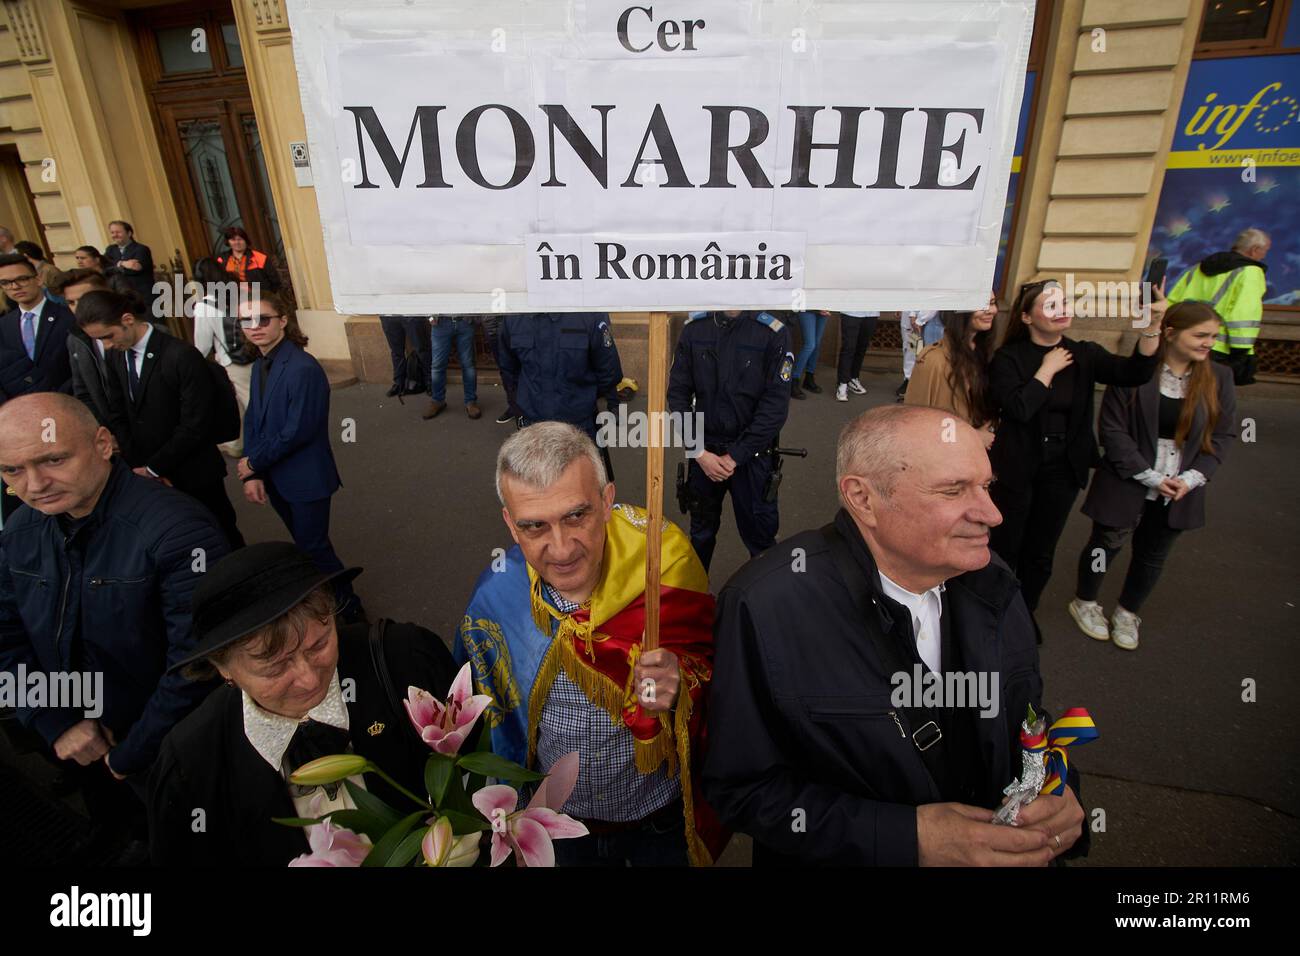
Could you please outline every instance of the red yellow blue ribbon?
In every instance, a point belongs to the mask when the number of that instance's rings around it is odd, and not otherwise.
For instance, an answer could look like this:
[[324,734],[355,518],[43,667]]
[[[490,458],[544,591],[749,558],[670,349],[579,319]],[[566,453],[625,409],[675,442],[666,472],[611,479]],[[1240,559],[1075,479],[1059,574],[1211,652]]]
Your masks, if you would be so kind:
[[1030,737],[1022,732],[1022,745],[1025,749],[1043,754],[1046,771],[1046,778],[1040,793],[1059,795],[1064,792],[1068,770],[1068,758],[1066,748],[1088,743],[1098,738],[1099,732],[1086,708],[1071,708],[1048,728],[1047,732]]

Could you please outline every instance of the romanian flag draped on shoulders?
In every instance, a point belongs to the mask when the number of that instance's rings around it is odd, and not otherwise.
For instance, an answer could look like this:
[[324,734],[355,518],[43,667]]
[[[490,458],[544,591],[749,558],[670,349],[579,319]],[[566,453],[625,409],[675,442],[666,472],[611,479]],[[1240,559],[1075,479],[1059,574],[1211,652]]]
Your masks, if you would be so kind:
[[648,775],[666,763],[669,775],[680,775],[688,850],[692,865],[711,865],[728,837],[694,783],[705,738],[705,689],[711,678],[715,601],[708,589],[707,575],[684,532],[667,520],[663,528],[659,646],[678,656],[682,683],[673,713],[649,714],[640,708],[631,676],[640,653],[645,618],[646,512],[633,506],[616,504],[607,527],[601,577],[589,601],[571,614],[562,613],[546,599],[541,580],[516,545],[481,575],[461,624],[454,652],[458,663],[470,662],[477,693],[490,695],[494,701],[484,713],[495,753],[530,768],[535,764],[538,724],[553,682],[561,671],[582,690],[590,702],[634,734],[637,771]]

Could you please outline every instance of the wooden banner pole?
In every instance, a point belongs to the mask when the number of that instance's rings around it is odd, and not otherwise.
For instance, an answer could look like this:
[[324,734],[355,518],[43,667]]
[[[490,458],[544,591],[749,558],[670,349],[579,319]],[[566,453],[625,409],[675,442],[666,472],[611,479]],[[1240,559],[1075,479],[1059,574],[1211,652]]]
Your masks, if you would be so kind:
[[648,336],[648,350],[649,370],[646,391],[650,441],[647,450],[646,477],[647,501],[647,548],[645,606],[645,631],[643,645],[645,652],[659,647],[661,547],[664,501],[664,445],[668,437],[660,426],[667,417],[660,414],[665,410],[667,385],[669,316],[664,312],[652,312],[649,319]]

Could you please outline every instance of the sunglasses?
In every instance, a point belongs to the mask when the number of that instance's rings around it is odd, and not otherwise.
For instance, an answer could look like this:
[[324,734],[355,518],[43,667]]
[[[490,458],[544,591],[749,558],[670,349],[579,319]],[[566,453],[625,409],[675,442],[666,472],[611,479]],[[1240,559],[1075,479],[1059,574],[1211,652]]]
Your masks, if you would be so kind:
[[240,327],[249,329],[269,326],[271,320],[277,318],[283,318],[283,315],[273,315],[264,314],[254,317],[244,317],[239,320]]

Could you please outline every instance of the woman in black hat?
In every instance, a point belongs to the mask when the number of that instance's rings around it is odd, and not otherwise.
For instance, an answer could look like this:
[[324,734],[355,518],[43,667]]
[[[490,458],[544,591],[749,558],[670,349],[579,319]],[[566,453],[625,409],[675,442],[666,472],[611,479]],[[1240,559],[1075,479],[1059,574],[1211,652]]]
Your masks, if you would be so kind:
[[[334,579],[352,580],[362,569],[322,572],[292,543],[266,542],[236,550],[211,568],[193,592],[195,652],[174,665],[196,679],[220,676],[226,682],[167,736],[151,773],[149,811],[151,854],[156,865],[284,865],[309,850],[305,830],[272,823],[274,817],[306,817],[353,805],[346,788],[339,786],[304,788],[288,783],[288,773],[307,762],[328,754],[354,752],[369,759],[413,793],[424,793],[423,768],[430,752],[407,718],[398,695],[412,685],[444,698],[457,669],[440,637],[417,625],[388,622],[336,626]],[[366,788],[398,809],[411,801],[372,775],[365,780]]]

